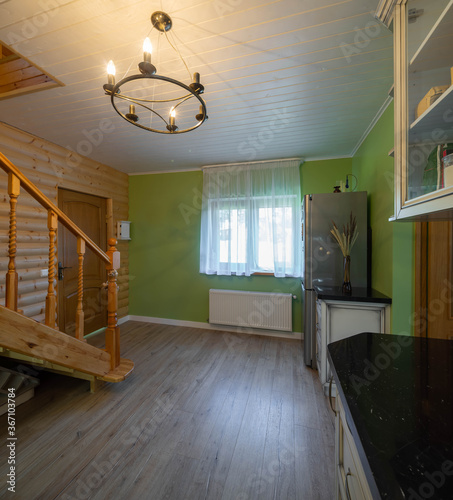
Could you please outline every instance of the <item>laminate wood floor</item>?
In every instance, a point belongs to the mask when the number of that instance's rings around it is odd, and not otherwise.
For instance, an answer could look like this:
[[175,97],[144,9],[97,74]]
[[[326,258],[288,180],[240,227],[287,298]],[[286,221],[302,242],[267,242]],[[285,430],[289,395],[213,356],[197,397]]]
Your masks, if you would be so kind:
[[0,468],[0,498],[29,499],[158,500],[162,499],[219,500],[277,499],[334,500],[334,421],[316,373],[304,365],[300,341],[188,328],[129,322],[122,326],[122,355],[135,361],[135,371],[128,380],[118,384],[108,384],[93,394],[88,393],[88,382],[49,373],[40,373],[41,383],[34,398],[16,409],[17,462],[16,493],[8,493],[6,481],[6,415],[0,416],[1,463]]

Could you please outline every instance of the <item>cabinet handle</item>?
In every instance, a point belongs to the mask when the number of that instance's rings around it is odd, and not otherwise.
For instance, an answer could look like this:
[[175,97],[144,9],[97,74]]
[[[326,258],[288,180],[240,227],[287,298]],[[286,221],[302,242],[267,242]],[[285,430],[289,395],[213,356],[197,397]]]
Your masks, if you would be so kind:
[[347,500],[351,500],[351,497],[349,489],[348,480],[348,476],[352,476],[352,472],[351,474],[349,467],[345,478],[345,482],[346,490]]
[[329,385],[329,400],[330,406],[335,416],[337,415],[337,413],[335,409],[333,408],[332,401],[332,392],[333,374],[330,378]]

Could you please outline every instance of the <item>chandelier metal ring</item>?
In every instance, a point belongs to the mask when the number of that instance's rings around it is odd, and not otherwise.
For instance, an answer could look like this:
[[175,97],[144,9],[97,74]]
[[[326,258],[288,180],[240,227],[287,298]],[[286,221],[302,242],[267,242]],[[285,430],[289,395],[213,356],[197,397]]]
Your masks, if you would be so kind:
[[[117,113],[128,122],[144,130],[162,134],[179,134],[189,132],[196,129],[205,122],[208,117],[205,102],[200,95],[204,92],[204,87],[200,81],[200,76],[199,72],[193,73],[193,81],[188,85],[172,78],[157,74],[156,67],[151,63],[152,45],[150,39],[146,36],[143,46],[143,60],[137,65],[141,73],[125,77],[115,84],[115,65],[111,59],[107,65],[108,83],[103,85],[104,92],[110,96],[111,104]],[[152,99],[135,97],[121,93],[121,87],[129,82],[144,79],[159,80],[183,88],[188,93],[179,97],[168,97],[164,99]],[[180,52],[168,38],[166,34],[172,27],[172,21],[169,15],[161,11],[156,11],[151,16],[152,29],[164,33],[169,44],[176,52],[190,74],[189,69]],[[196,125],[191,126],[187,120],[187,113],[182,114],[183,119],[176,123],[176,109],[193,97],[199,101],[199,112],[195,114]],[[136,105],[147,110],[158,117],[165,125],[165,129],[159,129],[138,123],[139,119],[135,109]],[[163,116],[161,107],[157,106],[158,112],[153,105],[175,103],[168,112],[169,116],[168,122]],[[123,113],[117,105],[116,99],[129,102],[129,113]],[[178,125],[186,127],[181,129]],[[162,97],[168,94],[163,93]]]
[[[156,74],[152,75],[140,74],[126,77],[114,85],[111,94],[111,103],[117,113],[127,121],[132,124],[145,130],[157,133],[166,134],[177,134],[189,132],[201,126],[207,118],[207,112],[206,105],[204,101],[197,92],[195,92],[187,85],[171,78]],[[177,100],[181,100],[174,108],[189,98],[194,97],[198,100],[202,109],[203,118],[193,126],[185,129],[172,131],[155,129],[155,128],[145,126],[130,119],[116,107],[115,97],[122,99],[146,108],[151,111],[162,119],[167,126],[168,122],[158,113],[144,105],[140,102],[147,102],[151,103],[162,102],[171,102]],[[161,80],[178,86],[189,92],[189,94],[181,97],[165,100],[153,100],[137,99],[118,92],[122,86],[132,80],[148,79]]]

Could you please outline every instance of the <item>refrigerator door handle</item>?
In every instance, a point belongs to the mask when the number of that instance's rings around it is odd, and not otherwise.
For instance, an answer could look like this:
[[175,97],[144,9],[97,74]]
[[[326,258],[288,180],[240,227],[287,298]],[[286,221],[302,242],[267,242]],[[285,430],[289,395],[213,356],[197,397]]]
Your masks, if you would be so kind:
[[316,308],[316,292],[311,290],[305,290],[304,297],[304,360],[306,365],[316,368],[316,326],[315,322]]
[[304,198],[304,212],[305,218],[303,223],[305,231],[304,244],[304,285],[306,289],[312,289],[312,278],[313,280],[312,269],[313,262],[312,255],[313,255],[312,248],[312,240],[311,233],[312,235],[311,218],[311,199],[308,194]]

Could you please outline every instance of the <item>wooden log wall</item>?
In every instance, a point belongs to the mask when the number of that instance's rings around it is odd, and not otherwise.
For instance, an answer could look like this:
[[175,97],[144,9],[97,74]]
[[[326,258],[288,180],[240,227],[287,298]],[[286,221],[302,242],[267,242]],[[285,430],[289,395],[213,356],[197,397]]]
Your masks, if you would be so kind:
[[[58,205],[58,188],[63,188],[112,199],[113,203],[113,223],[109,220],[109,224],[113,229],[113,236],[116,237],[116,220],[128,220],[128,176],[110,167],[86,158],[72,155],[71,151],[0,122],[0,151],[11,161],[53,202]],[[48,284],[48,278],[41,272],[48,268],[49,244],[47,222],[47,211],[21,188],[17,206],[17,243],[16,266],[19,277],[19,289],[18,307],[23,310],[25,315],[41,322],[45,321],[45,302]],[[7,191],[8,175],[0,170],[0,304],[4,305],[5,289],[5,277],[8,267],[9,199]],[[118,241],[117,247],[121,254],[121,266],[118,277],[119,290],[118,299],[118,318],[128,315],[129,295],[128,241]]]

